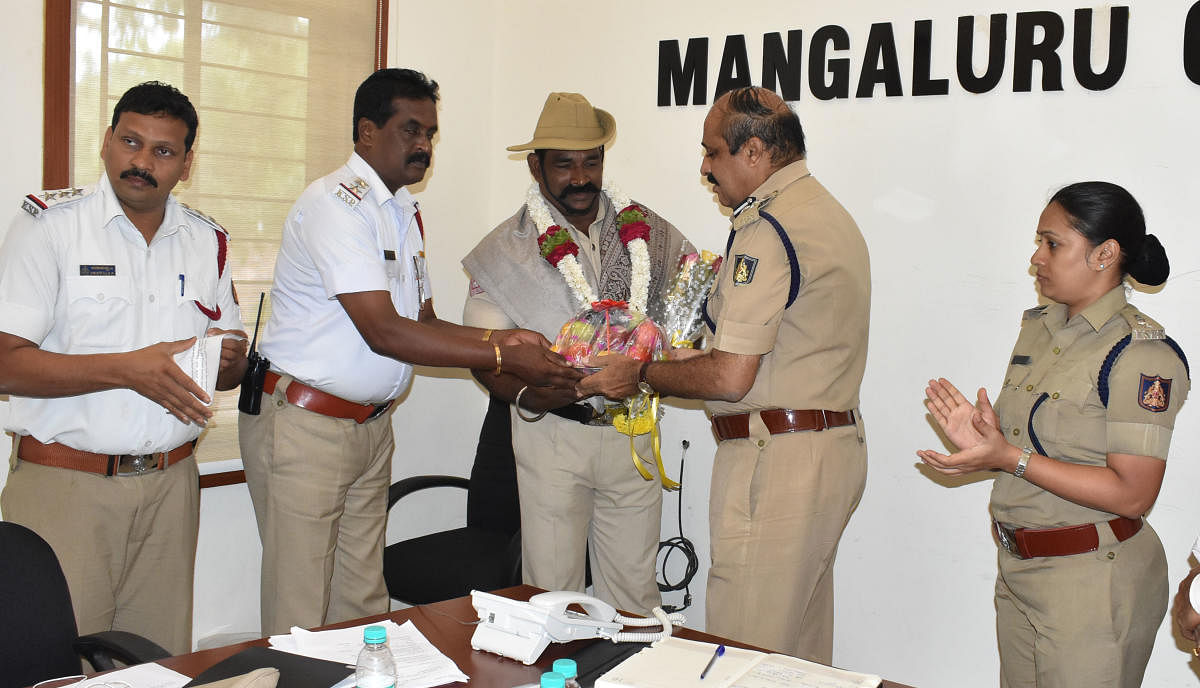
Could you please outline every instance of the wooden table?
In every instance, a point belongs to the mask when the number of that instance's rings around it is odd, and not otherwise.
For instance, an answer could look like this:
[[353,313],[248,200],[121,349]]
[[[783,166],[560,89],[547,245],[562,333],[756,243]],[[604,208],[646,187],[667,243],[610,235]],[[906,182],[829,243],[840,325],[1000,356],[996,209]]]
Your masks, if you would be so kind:
[[[552,643],[533,666],[526,666],[517,661],[496,655],[471,649],[470,642],[477,618],[469,596],[406,609],[391,613],[328,626],[322,628],[340,628],[389,619],[401,624],[410,619],[429,640],[471,678],[468,688],[509,688],[525,683],[537,683],[541,673],[549,669],[554,660],[572,655],[590,643],[608,641],[579,641],[564,644]],[[268,646],[266,638],[159,660],[159,664],[186,675],[193,677],[220,661],[251,646]],[[690,639],[753,649],[758,648],[686,628],[677,629],[676,635]],[[524,585],[497,591],[497,595],[524,600],[542,590]],[[904,685],[884,680],[884,688],[910,688]],[[469,684],[455,683],[447,685],[464,686]]]

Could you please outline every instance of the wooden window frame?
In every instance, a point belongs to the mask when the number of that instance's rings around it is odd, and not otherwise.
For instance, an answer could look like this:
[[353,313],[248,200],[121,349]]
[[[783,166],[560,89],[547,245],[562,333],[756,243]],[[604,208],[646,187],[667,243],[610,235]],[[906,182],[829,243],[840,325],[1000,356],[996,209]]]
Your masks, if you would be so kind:
[[[44,95],[43,124],[43,189],[65,188],[70,183],[70,142],[71,134],[70,107],[73,27],[71,13],[73,0],[45,0]],[[376,0],[375,69],[386,67],[387,53],[389,0]]]

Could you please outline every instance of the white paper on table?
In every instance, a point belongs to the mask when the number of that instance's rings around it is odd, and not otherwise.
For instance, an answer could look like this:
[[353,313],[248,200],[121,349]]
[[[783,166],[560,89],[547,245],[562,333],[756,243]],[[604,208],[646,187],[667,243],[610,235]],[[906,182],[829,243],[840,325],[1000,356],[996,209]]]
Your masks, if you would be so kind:
[[787,656],[730,647],[713,663],[704,680],[699,677],[712,658],[716,645],[672,637],[667,637],[631,656],[599,678],[595,684],[600,688],[874,688],[881,683],[878,676],[846,671]]
[[99,676],[93,677],[70,685],[64,688],[88,688],[92,686],[100,688],[118,681],[126,683],[132,688],[180,688],[190,682],[191,678],[155,663],[147,663],[129,667]]
[[[408,620],[402,626],[388,620],[382,622],[349,628],[324,631],[309,631],[293,626],[291,636],[272,636],[269,641],[275,649],[346,664],[353,667],[363,646],[363,629],[369,625],[383,626],[387,632],[389,647],[393,655],[397,671],[397,688],[426,688],[453,682],[466,682],[470,679],[447,657],[443,654]],[[294,646],[287,642],[288,637],[294,641]]]
[[876,688],[880,683],[880,677],[842,670],[810,662],[790,656],[771,654],[755,665],[745,674],[734,681],[731,688],[781,688],[788,687],[821,688]]
[[221,343],[225,335],[212,335],[214,336],[198,337],[196,342],[188,349],[174,355],[174,359],[178,366],[195,381],[198,386],[212,399],[215,391],[221,355]]

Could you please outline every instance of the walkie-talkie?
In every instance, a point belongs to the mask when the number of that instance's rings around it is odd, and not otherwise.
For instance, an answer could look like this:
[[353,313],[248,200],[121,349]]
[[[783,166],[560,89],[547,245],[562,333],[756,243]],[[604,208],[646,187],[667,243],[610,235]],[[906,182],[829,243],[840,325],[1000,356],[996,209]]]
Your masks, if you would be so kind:
[[251,415],[259,415],[261,410],[261,398],[266,374],[270,366],[269,360],[261,356],[255,348],[261,320],[265,292],[260,295],[254,333],[249,348],[247,369],[242,380],[238,407],[241,412]]

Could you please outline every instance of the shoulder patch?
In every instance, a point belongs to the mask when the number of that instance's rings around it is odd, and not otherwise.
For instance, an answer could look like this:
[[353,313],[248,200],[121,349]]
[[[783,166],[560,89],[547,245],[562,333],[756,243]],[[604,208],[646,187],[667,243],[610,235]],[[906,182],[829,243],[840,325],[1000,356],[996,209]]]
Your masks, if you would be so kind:
[[758,259],[754,257],[744,254],[737,254],[735,257],[733,282],[735,286],[739,286],[748,284],[752,282],[757,267]]
[[228,231],[219,224],[215,219],[208,215],[181,202],[179,204],[185,213],[191,217],[198,220],[227,235]]
[[1132,307],[1126,307],[1121,313],[1128,323],[1131,329],[1131,337],[1133,341],[1156,340],[1162,340],[1166,339],[1165,329],[1160,324],[1146,316]]
[[1048,305],[1041,305],[1036,307],[1025,310],[1023,314],[1023,320],[1031,320],[1039,318],[1043,316]]
[[89,190],[85,188],[73,187],[65,189],[43,191],[37,194],[29,194],[22,200],[22,209],[34,217],[40,217],[42,213],[50,208],[83,198]]
[[475,279],[471,279],[469,285],[469,296],[475,296],[487,293],[482,287]]
[[370,189],[369,183],[360,177],[356,177],[348,182],[341,182],[333,189],[333,195],[351,207],[356,206],[362,199]]
[[1155,376],[1148,376],[1143,373],[1140,377],[1140,382],[1138,392],[1138,402],[1141,407],[1153,412],[1163,412],[1169,408],[1172,379]]

